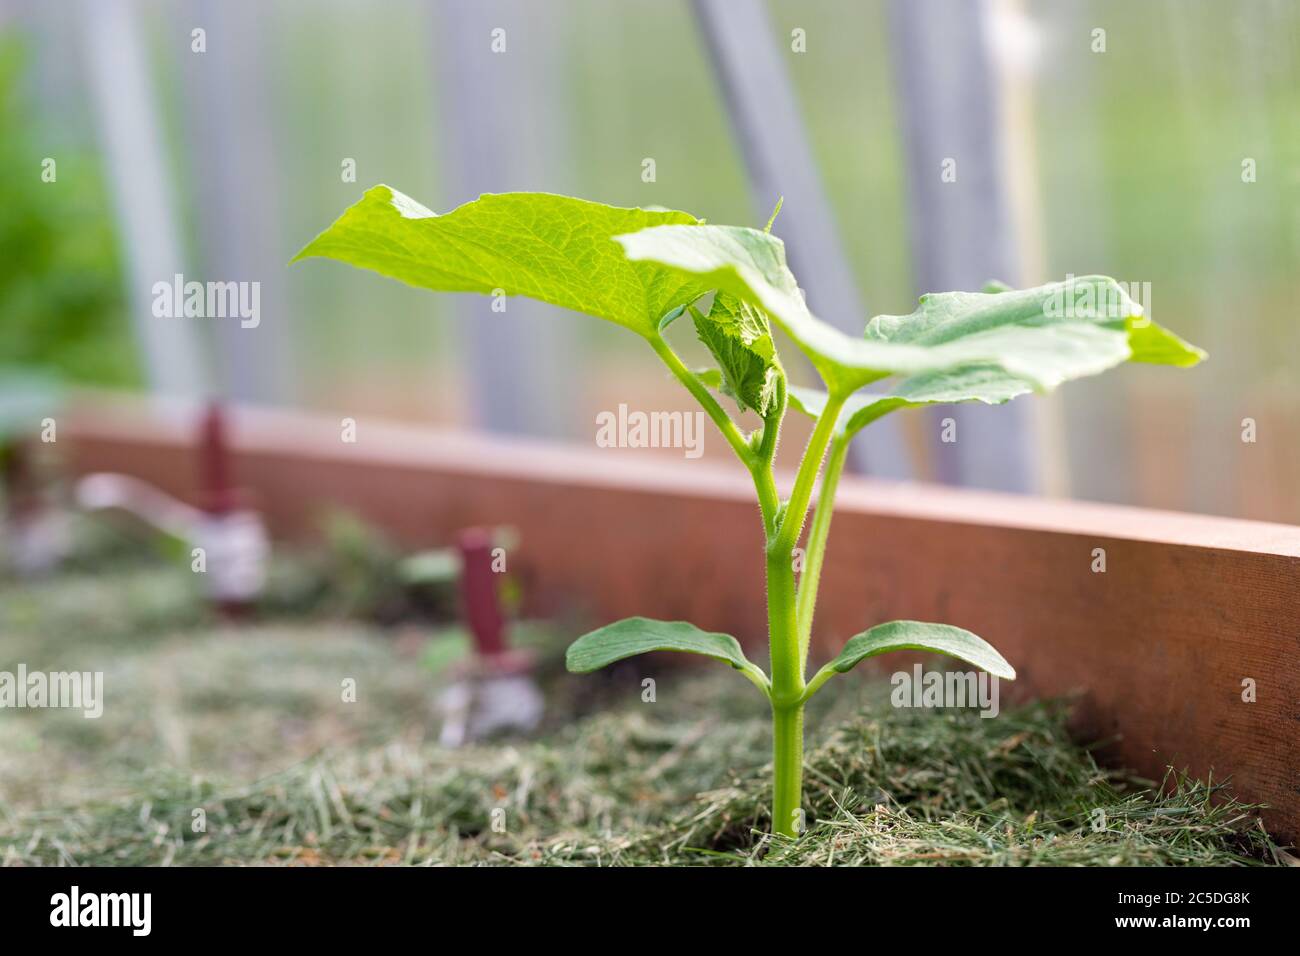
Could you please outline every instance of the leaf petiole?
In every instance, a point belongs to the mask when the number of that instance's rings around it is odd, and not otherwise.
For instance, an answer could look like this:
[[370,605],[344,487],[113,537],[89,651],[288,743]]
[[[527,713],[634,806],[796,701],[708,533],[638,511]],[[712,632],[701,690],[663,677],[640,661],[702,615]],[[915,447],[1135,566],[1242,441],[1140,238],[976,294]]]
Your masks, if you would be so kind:
[[754,454],[743,434],[696,374],[686,367],[663,336],[658,333],[646,337],[653,348],[674,375],[692,394],[714,422],[724,438],[743,463],[750,468],[754,458]]
[[852,436],[839,431],[832,442],[814,511],[813,521],[808,537],[805,560],[797,594],[797,620],[801,669],[806,667],[812,626],[820,579],[833,513],[834,501],[839,479],[843,470]]
[[[779,499],[771,469],[771,457],[775,452],[776,432],[786,407],[786,393],[783,379],[778,383],[779,393],[778,405],[774,407],[765,421],[763,439],[757,452],[751,446],[735,423],[717,401],[698,375],[685,366],[662,334],[646,337],[661,359],[678,380],[689,390],[713,421],[736,455],[750,472],[753,479],[764,523],[764,528],[769,541],[775,533]],[[769,443],[768,431],[773,421],[778,423]],[[771,452],[766,451],[770,444]]]
[[799,466],[792,491],[787,503],[778,533],[769,546],[769,550],[781,553],[790,559],[805,520],[814,485],[821,468],[821,464],[846,398],[843,394],[833,391],[828,397],[824,409],[815,426]]

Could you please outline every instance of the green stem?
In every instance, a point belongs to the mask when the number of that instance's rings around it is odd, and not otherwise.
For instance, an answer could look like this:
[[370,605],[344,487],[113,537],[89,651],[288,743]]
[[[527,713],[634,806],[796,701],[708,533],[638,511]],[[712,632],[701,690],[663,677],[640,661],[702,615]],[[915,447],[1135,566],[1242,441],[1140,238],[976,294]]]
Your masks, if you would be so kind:
[[776,389],[777,393],[775,405],[764,419],[762,438],[757,454],[760,460],[769,464],[774,460],[777,448],[780,430],[786,410],[788,398],[785,379],[783,372],[777,379]]
[[797,616],[801,671],[805,669],[810,642],[812,624],[838,483],[845,464],[851,436],[838,433],[832,443],[814,512],[813,522],[809,533],[804,568],[800,576],[797,597]]
[[779,507],[779,496],[772,471],[770,466],[764,466],[751,471],[754,482],[764,523],[764,528],[769,544],[776,534],[776,520]]
[[770,666],[773,703],[777,705],[792,705],[801,695],[804,688],[803,672],[799,662],[794,578],[790,559],[778,553],[769,554],[767,560],[767,578]]
[[741,461],[752,469],[754,455],[742,433],[698,377],[685,366],[664,338],[660,334],[647,339],[656,352],[675,376],[689,390],[713,421]]
[[795,836],[795,812],[800,807],[802,778],[802,702],[804,683],[799,658],[793,569],[789,556],[778,551],[767,554],[767,573],[774,769],[773,827],[776,832]]
[[826,448],[834,432],[845,398],[832,393],[828,398],[811,436],[796,475],[795,483],[778,534],[768,549],[782,552],[787,562],[792,560],[793,549],[802,529],[814,486]]
[[798,837],[801,821],[798,816],[801,805],[802,762],[803,752],[803,704],[799,703],[792,706],[773,707],[774,761],[773,831],[791,837]]
[[764,420],[764,431],[757,449],[753,449],[701,380],[685,366],[660,334],[648,339],[665,364],[700,403],[753,477],[767,536],[767,584],[771,681],[765,688],[759,674],[745,674],[761,688],[767,690],[772,705],[774,770],[773,831],[790,836],[798,836],[802,789],[804,676],[805,650],[801,641],[792,552],[803,524],[820,467],[845,399],[834,395],[829,398],[805,450],[784,515],[778,527],[779,498],[772,469],[780,426],[788,399],[782,387],[775,410]]
[[815,428],[798,469],[793,490],[780,526],[769,540],[767,552],[767,583],[774,760],[773,828],[775,832],[796,836],[796,813],[801,806],[804,670],[800,646],[792,550],[805,518],[814,482],[845,399],[832,394]]

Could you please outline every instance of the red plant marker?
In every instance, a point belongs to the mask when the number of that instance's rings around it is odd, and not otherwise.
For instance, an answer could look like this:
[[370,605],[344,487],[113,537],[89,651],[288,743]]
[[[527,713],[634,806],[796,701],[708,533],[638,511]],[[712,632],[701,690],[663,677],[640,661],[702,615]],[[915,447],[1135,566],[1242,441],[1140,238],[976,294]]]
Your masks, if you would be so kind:
[[457,546],[461,558],[460,585],[463,616],[471,632],[475,650],[474,656],[462,669],[461,681],[446,690],[441,700],[445,718],[439,740],[446,746],[458,746],[468,740],[481,739],[503,729],[535,729],[544,711],[544,698],[530,675],[533,657],[527,650],[513,650],[508,646],[505,617],[500,601],[493,564],[493,538],[485,528],[469,528],[458,534]]
[[247,492],[234,486],[231,454],[228,440],[226,416],[221,403],[214,400],[208,404],[199,425],[197,457],[199,507],[205,514],[203,539],[211,561],[220,562],[222,566],[210,568],[209,574],[226,574],[214,595],[214,603],[223,617],[240,620],[249,614],[264,579],[266,540],[260,517],[249,508]]
[[230,457],[226,435],[225,415],[219,402],[213,401],[208,404],[200,425],[198,457],[200,499],[203,510],[212,515],[226,514],[236,509],[236,494],[231,481]]
[[496,658],[507,652],[504,615],[501,608],[495,573],[492,567],[492,540],[490,534],[483,528],[470,528],[461,532],[458,538],[458,547],[462,561],[460,587],[464,614],[474,639],[475,648],[480,658]]

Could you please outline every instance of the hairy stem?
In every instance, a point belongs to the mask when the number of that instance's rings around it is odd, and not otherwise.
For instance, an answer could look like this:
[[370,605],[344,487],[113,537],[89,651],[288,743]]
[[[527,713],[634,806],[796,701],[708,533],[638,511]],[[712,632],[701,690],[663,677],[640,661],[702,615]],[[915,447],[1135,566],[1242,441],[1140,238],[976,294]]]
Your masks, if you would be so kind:
[[845,397],[831,393],[812,433],[797,472],[795,481],[778,534],[769,549],[783,552],[787,563],[791,558],[793,549],[800,535],[816,480],[826,448],[833,434]]
[[806,556],[797,594],[797,618],[801,671],[805,670],[820,579],[833,512],[836,489],[846,461],[851,436],[839,433],[833,440],[821,484],[807,543]]
[[661,335],[656,335],[648,339],[653,348],[674,375],[692,394],[714,422],[725,439],[739,458],[749,468],[755,456],[739,429],[696,375],[688,369]]
[[[753,477],[766,532],[767,588],[769,625],[770,683],[767,688],[772,707],[774,771],[773,830],[794,837],[800,829],[802,786],[804,675],[805,651],[801,642],[792,550],[804,522],[816,479],[845,399],[835,396],[830,397],[806,448],[784,516],[778,527],[779,499],[772,468],[780,427],[788,403],[783,381],[779,387],[777,405],[764,420],[764,431],[756,449],[751,447],[738,428],[702,382],[683,363],[661,335],[649,339],[661,359],[704,408]],[[746,674],[762,688],[756,675]]]
[[774,771],[773,826],[776,832],[795,836],[796,813],[801,803],[802,765],[802,717],[804,682],[799,657],[793,569],[789,555],[776,550],[767,555],[767,586],[768,596]]
[[766,538],[769,543],[774,539],[777,530],[776,521],[779,506],[779,495],[770,463],[751,470],[759,501],[760,508],[763,518]]
[[772,698],[775,704],[793,704],[800,696],[804,688],[803,672],[799,662],[794,578],[790,558],[779,553],[770,553],[767,558],[767,587]]
[[774,758],[773,831],[788,836],[798,836],[802,822],[800,818],[803,746],[803,704],[799,704],[773,708]]
[[787,407],[788,396],[784,374],[777,379],[776,390],[776,403],[764,420],[762,440],[757,451],[757,457],[762,461],[771,464],[775,457],[781,427]]

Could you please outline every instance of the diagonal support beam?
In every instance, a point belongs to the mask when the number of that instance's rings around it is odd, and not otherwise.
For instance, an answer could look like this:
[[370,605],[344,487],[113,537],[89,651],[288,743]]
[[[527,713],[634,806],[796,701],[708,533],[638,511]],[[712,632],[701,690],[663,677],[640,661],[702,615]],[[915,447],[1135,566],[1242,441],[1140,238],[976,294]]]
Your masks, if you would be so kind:
[[[861,334],[868,317],[842,246],[837,237],[835,219],[823,189],[784,60],[763,0],[695,0],[694,6],[749,174],[757,222],[765,221],[778,197],[786,199],[773,231],[787,241],[790,264],[805,289],[810,307],[819,315],[850,334]],[[899,421],[886,419],[876,423],[854,445],[855,464],[881,477],[909,478],[911,469]]]

